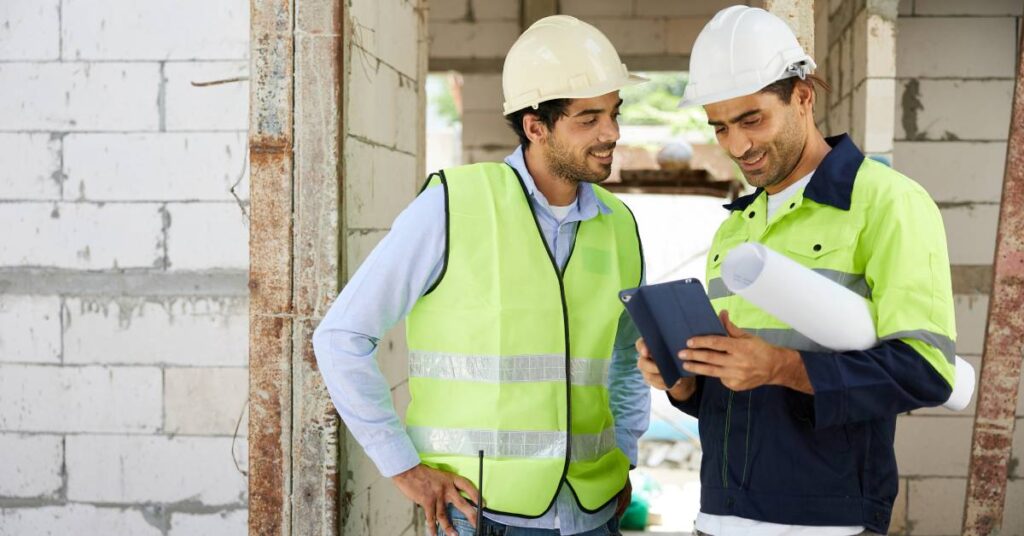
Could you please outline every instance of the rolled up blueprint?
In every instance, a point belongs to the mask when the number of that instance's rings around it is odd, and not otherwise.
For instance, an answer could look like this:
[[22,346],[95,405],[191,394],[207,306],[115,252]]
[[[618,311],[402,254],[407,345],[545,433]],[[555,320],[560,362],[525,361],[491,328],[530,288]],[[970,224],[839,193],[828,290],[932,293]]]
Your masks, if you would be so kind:
[[[879,345],[869,303],[853,291],[779,253],[757,243],[745,243],[730,251],[723,262],[721,271],[723,280],[728,289],[769,313],[821,346],[837,351],[864,350]],[[975,371],[969,363],[957,356],[955,360],[955,376],[952,394],[942,406],[955,411],[965,409],[972,399],[975,383]]]

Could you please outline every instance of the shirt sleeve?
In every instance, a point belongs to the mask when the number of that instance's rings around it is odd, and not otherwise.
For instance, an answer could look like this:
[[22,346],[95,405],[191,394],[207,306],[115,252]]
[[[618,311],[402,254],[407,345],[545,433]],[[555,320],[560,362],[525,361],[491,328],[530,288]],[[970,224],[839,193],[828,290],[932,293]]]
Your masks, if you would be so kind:
[[445,241],[444,191],[440,186],[423,191],[396,219],[390,231],[373,250],[344,288],[314,332],[313,344],[318,366],[333,402],[346,426],[385,477],[393,476],[416,466],[421,460],[394,408],[391,385],[382,372],[377,360],[378,343],[387,332],[409,314],[416,302],[438,278],[443,266]]
[[637,466],[638,440],[646,432],[649,425],[651,404],[650,391],[637,367],[638,354],[635,347],[635,341],[641,336],[628,314],[624,310],[619,320],[609,373],[609,390],[610,404],[615,423],[615,432],[617,445],[629,458],[631,466]]
[[857,255],[864,260],[865,278],[871,290],[871,299],[880,345],[869,350],[852,352],[801,352],[814,392],[816,426],[822,427],[875,419],[945,402],[951,393],[954,377],[955,329],[951,282],[945,235],[940,213],[934,203],[923,190],[916,189],[894,197],[879,205],[869,217],[857,246]]

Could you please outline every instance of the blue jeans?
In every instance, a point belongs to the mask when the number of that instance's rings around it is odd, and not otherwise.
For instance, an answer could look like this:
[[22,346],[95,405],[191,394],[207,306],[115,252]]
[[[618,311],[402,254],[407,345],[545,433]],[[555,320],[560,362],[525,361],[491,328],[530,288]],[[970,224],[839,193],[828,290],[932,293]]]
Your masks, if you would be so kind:
[[[484,517],[482,521],[483,526],[481,531],[477,532],[473,527],[470,521],[455,507],[449,504],[447,508],[447,512],[453,527],[457,532],[459,536],[559,536],[560,532],[556,529],[547,529],[515,527],[497,523]],[[618,516],[613,516],[606,524],[589,531],[581,533],[575,536],[621,536],[619,529],[619,520]],[[445,536],[439,525],[437,529],[437,536]]]

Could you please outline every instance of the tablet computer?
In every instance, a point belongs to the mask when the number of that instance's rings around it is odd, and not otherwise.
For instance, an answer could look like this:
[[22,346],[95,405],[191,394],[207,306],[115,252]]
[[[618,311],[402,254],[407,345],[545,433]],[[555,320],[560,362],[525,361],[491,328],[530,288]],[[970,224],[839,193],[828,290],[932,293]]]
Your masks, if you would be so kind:
[[683,369],[678,353],[685,348],[688,340],[694,336],[711,335],[728,336],[713,308],[700,280],[690,278],[680,280],[623,290],[619,295],[627,311],[643,337],[658,367],[667,387],[671,387],[682,377],[693,375]]

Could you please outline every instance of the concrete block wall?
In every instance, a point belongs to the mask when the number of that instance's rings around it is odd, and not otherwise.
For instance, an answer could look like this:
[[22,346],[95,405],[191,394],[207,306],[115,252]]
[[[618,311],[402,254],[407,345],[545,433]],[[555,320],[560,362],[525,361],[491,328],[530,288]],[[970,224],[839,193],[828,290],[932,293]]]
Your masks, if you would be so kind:
[[0,3],[0,88],[0,228],[7,230],[0,242],[0,495],[0,534],[243,534],[246,530],[246,445],[247,347],[248,187],[246,155],[247,84],[243,82],[195,88],[191,83],[240,77],[248,72],[248,3],[243,0],[210,3],[198,0],[137,2],[113,0],[99,4],[77,0],[14,0]]
[[[351,276],[388,230],[395,217],[413,199],[424,179],[423,168],[425,129],[426,23],[424,11],[427,3],[417,0],[353,0],[349,5],[346,61],[344,114],[346,134],[343,143],[343,200],[344,274]],[[382,476],[351,435],[347,434],[342,440],[347,471],[344,487],[343,534],[390,535],[422,534],[424,522],[412,503],[403,496],[389,479]],[[377,358],[380,368],[391,385],[396,408],[402,417],[409,402],[407,357],[403,325],[398,325],[379,344]]]
[[[922,184],[938,203],[945,223],[952,268],[958,331],[957,351],[979,368],[983,347],[991,281],[991,273],[1020,30],[1020,18],[1024,11],[1024,1],[952,2],[937,0],[902,0],[896,21],[893,147],[894,167]],[[922,410],[898,419],[897,450],[902,480],[903,533],[911,535],[952,535],[960,533],[970,449],[974,407],[957,414],[939,409]],[[1024,534],[1024,517],[1018,505],[1024,504],[1024,475],[1019,464],[1024,457],[1024,398],[1019,404],[1002,534]]]

